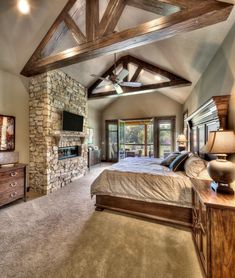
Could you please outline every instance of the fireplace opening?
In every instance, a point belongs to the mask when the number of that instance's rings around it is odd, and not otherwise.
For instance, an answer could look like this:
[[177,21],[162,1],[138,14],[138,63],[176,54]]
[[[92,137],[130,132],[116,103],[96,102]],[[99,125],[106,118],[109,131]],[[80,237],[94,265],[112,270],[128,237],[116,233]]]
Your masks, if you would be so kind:
[[81,156],[81,146],[70,146],[68,147],[59,147],[58,150],[58,159],[61,160],[65,159],[70,158]]

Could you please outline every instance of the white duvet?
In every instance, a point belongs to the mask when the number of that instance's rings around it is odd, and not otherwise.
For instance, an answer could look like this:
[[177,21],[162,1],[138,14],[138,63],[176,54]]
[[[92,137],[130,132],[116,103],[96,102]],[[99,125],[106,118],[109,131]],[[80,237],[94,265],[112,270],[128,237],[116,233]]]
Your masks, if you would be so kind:
[[161,160],[152,158],[125,158],[120,162],[115,164],[108,169],[104,170],[93,183],[91,186],[91,195],[107,195],[144,201],[187,207],[192,207],[192,187],[190,179],[186,176],[184,172],[173,172],[169,170],[169,168],[159,165]]

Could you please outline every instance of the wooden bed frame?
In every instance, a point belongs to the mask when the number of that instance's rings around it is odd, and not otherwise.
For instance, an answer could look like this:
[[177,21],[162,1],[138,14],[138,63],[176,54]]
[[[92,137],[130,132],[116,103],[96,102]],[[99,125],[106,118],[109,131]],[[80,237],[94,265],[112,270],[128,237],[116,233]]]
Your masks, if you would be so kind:
[[[166,223],[175,224],[182,226],[191,227],[192,225],[192,209],[178,206],[160,204],[147,202],[125,198],[122,198],[104,195],[96,195],[96,210],[101,211],[104,209],[108,209],[116,211],[158,220]],[[196,152],[203,156],[200,152],[200,144],[204,144],[207,142],[208,134],[213,129],[210,127],[217,128],[222,128],[226,129],[227,125],[229,96],[217,96],[212,98],[186,119],[189,128],[188,133],[188,138],[190,138],[190,144],[189,148],[192,152]]]
[[146,217],[148,218],[166,222],[183,226],[192,227],[192,209],[183,207],[168,205],[147,202],[136,200],[116,197],[104,195],[96,195],[96,210],[101,211],[104,209],[108,209],[120,212],[122,212],[138,216]]

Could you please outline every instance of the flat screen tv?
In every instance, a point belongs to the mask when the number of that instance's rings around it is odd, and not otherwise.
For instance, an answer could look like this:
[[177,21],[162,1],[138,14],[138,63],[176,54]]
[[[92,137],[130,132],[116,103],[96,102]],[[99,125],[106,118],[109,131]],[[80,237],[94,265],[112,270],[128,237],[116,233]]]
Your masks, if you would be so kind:
[[83,132],[83,125],[84,117],[79,115],[75,114],[65,111],[63,111],[63,130],[66,131],[74,131]]

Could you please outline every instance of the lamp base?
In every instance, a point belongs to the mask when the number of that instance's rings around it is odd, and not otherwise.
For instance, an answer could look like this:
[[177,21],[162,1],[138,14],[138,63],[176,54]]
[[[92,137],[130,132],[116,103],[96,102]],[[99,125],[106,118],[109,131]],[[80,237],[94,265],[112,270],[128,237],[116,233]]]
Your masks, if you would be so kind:
[[234,188],[231,188],[229,184],[219,184],[213,181],[211,184],[211,186],[212,190],[218,193],[225,194],[234,195],[235,193],[233,189]]

